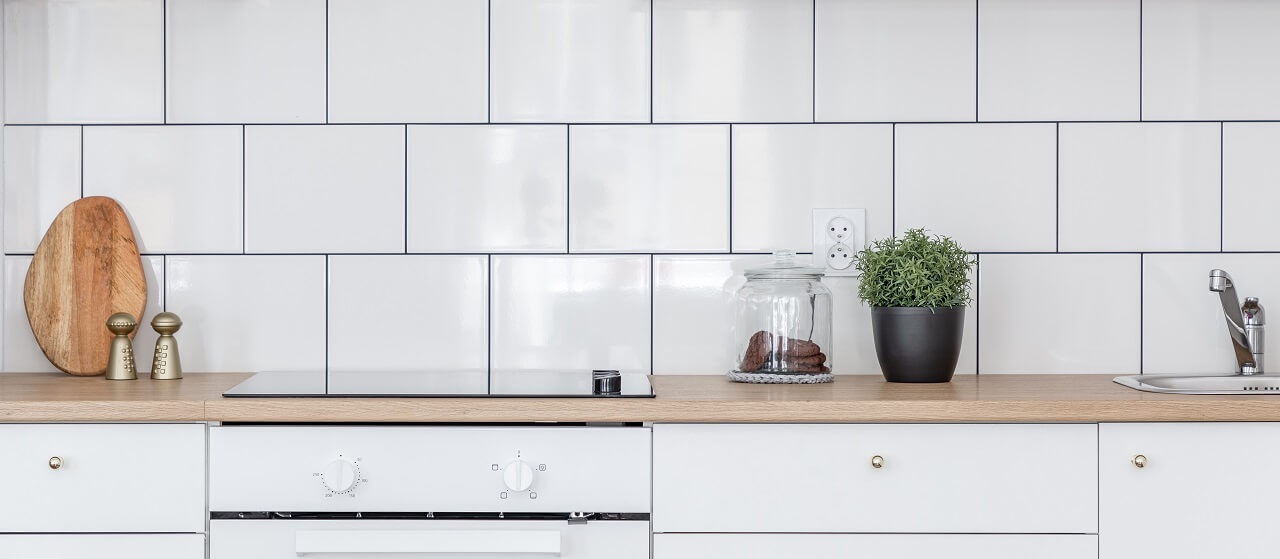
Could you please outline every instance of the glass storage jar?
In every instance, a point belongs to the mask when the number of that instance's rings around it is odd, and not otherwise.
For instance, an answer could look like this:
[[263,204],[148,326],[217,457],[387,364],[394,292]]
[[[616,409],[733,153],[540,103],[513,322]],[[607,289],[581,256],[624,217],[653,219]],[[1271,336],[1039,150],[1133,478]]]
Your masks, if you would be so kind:
[[832,381],[832,294],[822,282],[824,268],[797,264],[792,250],[775,252],[773,265],[745,270],[746,283],[735,292],[738,311],[736,329],[738,366],[728,374],[733,381],[761,383],[809,383],[828,382]]

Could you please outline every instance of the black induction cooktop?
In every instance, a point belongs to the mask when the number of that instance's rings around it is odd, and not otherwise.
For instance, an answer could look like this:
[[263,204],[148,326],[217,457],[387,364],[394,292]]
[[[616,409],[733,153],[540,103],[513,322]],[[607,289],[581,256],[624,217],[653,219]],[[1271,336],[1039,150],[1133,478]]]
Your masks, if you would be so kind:
[[621,372],[620,389],[601,392],[591,370],[450,370],[446,371],[298,371],[260,372],[225,392],[224,397],[260,397],[403,398],[411,397],[434,398],[486,397],[511,398],[653,398],[655,394],[646,374],[639,372]]

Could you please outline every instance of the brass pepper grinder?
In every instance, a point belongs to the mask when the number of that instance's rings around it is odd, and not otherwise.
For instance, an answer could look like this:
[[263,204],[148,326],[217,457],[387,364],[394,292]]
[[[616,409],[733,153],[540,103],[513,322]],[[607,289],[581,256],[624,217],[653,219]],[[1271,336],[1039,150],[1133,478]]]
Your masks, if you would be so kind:
[[173,335],[182,327],[182,321],[176,314],[169,312],[163,312],[156,315],[150,323],[153,328],[159,335],[155,347],[152,364],[151,379],[173,380],[182,378],[182,370],[177,343]]
[[118,312],[108,317],[106,324],[108,329],[115,335],[111,342],[105,379],[110,380],[132,380],[137,379],[133,345],[129,335],[137,328],[137,321],[131,314],[124,312]]

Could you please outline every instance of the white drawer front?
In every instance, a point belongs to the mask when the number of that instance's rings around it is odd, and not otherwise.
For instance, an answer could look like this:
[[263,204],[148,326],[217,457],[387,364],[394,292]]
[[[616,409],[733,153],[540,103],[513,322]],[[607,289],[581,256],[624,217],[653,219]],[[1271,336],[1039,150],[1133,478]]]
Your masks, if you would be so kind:
[[[1097,426],[1091,425],[655,425],[654,430],[654,524],[656,532],[929,532],[952,533],[1097,533]],[[881,468],[871,466],[875,455],[883,459]]]
[[14,558],[85,559],[201,559],[205,558],[203,534],[100,534],[54,535],[10,534],[0,536],[0,557]]
[[773,559],[783,557],[814,559],[847,559],[853,557],[872,557],[884,559],[934,559],[942,557],[953,559],[1097,559],[1097,535],[978,535],[800,534],[659,534],[654,537],[654,559]]
[[210,527],[210,559],[295,559],[299,557],[431,557],[435,559],[481,559],[488,558],[517,559],[555,557],[566,559],[649,559],[649,523],[642,521],[610,521],[571,525],[563,521],[462,521],[440,520],[213,520]]
[[[142,424],[122,425],[82,424],[0,424],[0,445],[5,459],[0,460],[0,479],[12,480],[0,505],[0,532],[203,532],[205,514],[205,424]],[[50,468],[50,458],[59,456],[63,465],[57,469]]]

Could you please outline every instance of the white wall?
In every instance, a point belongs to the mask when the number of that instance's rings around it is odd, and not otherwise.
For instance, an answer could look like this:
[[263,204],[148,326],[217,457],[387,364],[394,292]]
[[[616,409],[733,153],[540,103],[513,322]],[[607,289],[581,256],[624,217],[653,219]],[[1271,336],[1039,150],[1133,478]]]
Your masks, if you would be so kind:
[[[961,372],[1119,373],[1230,370],[1234,362],[1205,278],[1210,267],[1228,267],[1245,295],[1280,296],[1280,237],[1269,224],[1280,209],[1280,3],[1239,0],[158,0],[4,0],[4,371],[49,370],[25,324],[20,290],[29,257],[56,211],[79,196],[105,194],[119,199],[132,216],[150,273],[153,306],[180,313],[186,369],[608,367],[655,373],[720,373],[731,366],[731,294],[742,270],[776,247],[808,251],[809,208],[864,207],[873,238],[921,225],[955,237],[980,258]],[[856,278],[828,278],[837,299],[836,372],[876,373],[867,308],[856,300]]]

